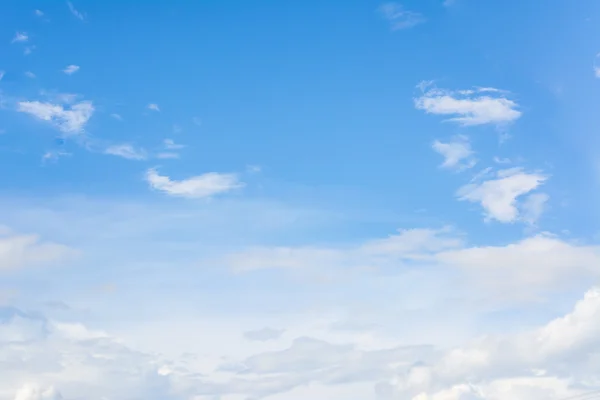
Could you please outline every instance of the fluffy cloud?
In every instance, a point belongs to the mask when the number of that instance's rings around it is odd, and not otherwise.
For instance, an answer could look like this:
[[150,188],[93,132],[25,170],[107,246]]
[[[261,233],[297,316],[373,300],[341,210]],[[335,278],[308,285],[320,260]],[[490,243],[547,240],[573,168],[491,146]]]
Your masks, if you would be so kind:
[[[56,400],[62,398],[61,393],[66,398],[86,398],[99,400],[103,398],[130,398],[171,399],[169,391],[174,387],[168,378],[162,378],[157,372],[162,362],[160,358],[133,351],[105,333],[90,330],[81,324],[53,321],[39,314],[26,313],[12,308],[0,308],[0,370],[4,371],[0,378],[0,398],[24,400]],[[10,331],[12,335],[6,336],[5,331]]]
[[[506,397],[533,400],[543,397],[557,399],[600,388],[598,370],[600,366],[600,289],[591,289],[575,305],[572,311],[539,326],[511,334],[477,336],[464,344],[443,348],[427,345],[417,346],[385,345],[369,348],[360,345],[357,337],[352,341],[336,340],[330,341],[315,337],[298,336],[287,345],[230,360],[226,363],[197,363],[194,355],[189,354],[171,359],[136,351],[124,345],[121,340],[104,332],[93,331],[81,324],[60,322],[8,308],[0,310],[0,368],[5,372],[0,378],[0,395],[6,398],[49,400],[63,398],[148,398],[152,399],[211,398],[261,398],[269,396],[283,400],[301,398],[293,395],[297,388],[311,386],[309,393],[315,395],[320,388],[366,385],[368,398],[428,400],[456,400],[475,399],[500,400]],[[347,393],[332,399],[365,398],[349,397]]]
[[432,146],[432,149],[444,157],[444,161],[441,166],[445,168],[461,170],[471,168],[477,163],[473,157],[474,153],[467,137],[461,135],[456,137],[451,141],[446,143],[435,140]]
[[160,111],[160,109],[158,105],[154,103],[151,103],[146,107],[150,110],[158,112]]
[[76,65],[68,65],[63,71],[65,74],[70,75],[71,75],[79,71],[80,67]]
[[[427,363],[414,367],[392,384],[396,398],[431,399],[487,399],[516,398],[533,400],[542,395],[547,398],[557,398],[581,394],[600,387],[597,374],[593,372],[600,364],[600,289],[590,289],[571,312],[538,328],[512,335],[482,337],[464,346],[449,350],[434,362]],[[588,385],[581,385],[585,381],[589,381]]]
[[521,115],[517,103],[507,97],[505,92],[494,88],[479,88],[468,90],[453,91],[431,87],[429,83],[423,83],[419,87],[424,91],[422,95],[414,100],[416,108],[430,114],[446,116],[452,116],[448,121],[455,122],[464,126],[482,125],[486,124],[501,125],[516,121]]
[[146,180],[153,189],[164,192],[169,195],[192,198],[205,198],[231,191],[242,187],[244,185],[238,179],[237,174],[224,174],[212,172],[182,180],[173,180],[167,176],[161,175],[154,169],[149,169],[146,174]]
[[75,251],[66,246],[54,243],[40,241],[39,237],[35,235],[20,235],[14,234],[5,228],[0,229],[0,271],[20,268],[32,265],[36,265],[52,263],[66,259],[74,255]]
[[392,30],[398,30],[411,28],[426,21],[425,18],[419,13],[406,10],[402,5],[394,2],[389,2],[380,6],[379,9],[380,14],[389,22]]
[[[494,219],[504,223],[513,223],[521,218],[518,200],[522,196],[533,191],[546,181],[547,176],[537,173],[526,173],[520,167],[502,170],[497,172],[495,178],[465,185],[458,190],[457,195],[459,200],[479,203],[484,210],[486,220]],[[539,196],[529,200],[526,206],[525,217],[530,223],[532,217],[538,217],[541,212],[541,205],[548,199]]]
[[79,133],[83,131],[85,126],[94,113],[94,107],[91,101],[84,101],[70,105],[57,104],[48,102],[30,101],[18,102],[17,110],[31,115],[41,120],[49,122],[60,130],[65,133]]
[[122,144],[110,146],[104,150],[105,154],[113,155],[127,159],[134,160],[143,160],[147,158],[146,152],[142,149],[138,149],[133,146],[129,144]]

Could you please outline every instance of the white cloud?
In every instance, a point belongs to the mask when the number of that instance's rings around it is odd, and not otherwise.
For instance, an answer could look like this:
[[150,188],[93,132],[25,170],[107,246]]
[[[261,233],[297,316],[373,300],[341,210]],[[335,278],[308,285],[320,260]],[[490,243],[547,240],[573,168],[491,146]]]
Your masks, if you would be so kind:
[[24,49],[24,55],[28,55],[32,53],[35,48],[35,46],[26,46]]
[[406,10],[401,4],[393,2],[388,2],[380,6],[379,9],[380,14],[389,22],[392,30],[398,30],[411,28],[426,21],[425,18],[419,13]]
[[16,36],[13,38],[11,43],[26,42],[29,40],[29,37],[27,33],[25,32],[18,32],[14,35]]
[[39,17],[42,17],[44,14],[41,10],[37,9],[34,12],[35,15]]
[[511,164],[512,162],[512,160],[508,158],[503,158],[496,156],[493,159],[494,162],[498,164]]
[[546,209],[549,198],[548,194],[542,193],[535,193],[528,196],[523,203],[521,208],[522,218],[524,222],[534,226]]
[[472,149],[468,138],[461,135],[456,137],[451,141],[447,143],[444,143],[437,140],[433,142],[432,149],[444,157],[444,161],[441,166],[444,168],[456,169],[461,170],[471,168],[476,164],[476,160],[472,157],[474,153]]
[[70,153],[58,150],[53,150],[51,151],[47,151],[42,157],[42,161],[43,163],[52,162],[56,162],[61,157],[69,156],[72,154]]
[[468,247],[439,252],[435,256],[437,262],[465,272],[472,288],[486,292],[491,296],[523,301],[536,300],[536,296],[548,290],[569,286],[583,279],[592,279],[600,274],[594,267],[600,260],[600,248],[596,246],[588,246],[569,243],[547,234],[539,234],[505,246]]
[[1,70],[0,70],[0,81],[2,80],[5,74],[5,71]]
[[[340,280],[322,286],[278,279],[282,271],[260,271],[250,276],[227,277],[210,253],[209,262],[198,263],[198,255],[212,250],[214,241],[202,248],[203,242],[215,236],[227,237],[227,246],[241,241],[217,229],[233,223],[245,231],[259,221],[286,219],[278,212],[257,218],[255,209],[244,208],[241,213],[224,217],[202,203],[179,203],[175,208],[162,206],[141,212],[138,203],[128,203],[111,224],[100,223],[107,213],[113,213],[114,203],[89,203],[89,214],[83,214],[77,203],[70,202],[52,215],[63,234],[85,239],[86,258],[80,276],[80,268],[37,278],[49,287],[66,280],[99,285],[95,280],[87,281],[90,271],[101,271],[105,277],[127,269],[129,281],[117,283],[117,290],[109,294],[80,286],[65,292],[62,284],[55,291],[70,304],[92,308],[83,314],[90,325],[104,328],[106,332],[94,332],[75,322],[80,312],[51,311],[66,318],[61,322],[24,316],[7,319],[7,309],[0,310],[0,398],[12,399],[24,383],[36,384],[38,394],[52,386],[67,399],[85,398],[208,399],[245,399],[269,396],[275,400],[329,399],[333,400],[434,398],[482,393],[488,400],[558,398],[577,393],[579,385],[598,382],[600,342],[598,307],[586,299],[570,313],[560,299],[576,295],[563,289],[568,281],[592,282],[599,277],[600,253],[598,247],[566,242],[544,234],[506,245],[470,246],[460,234],[451,230],[407,230],[390,236],[336,245],[306,246],[314,249],[302,265],[303,251],[291,252],[298,269],[332,269],[331,261],[337,262]],[[502,312],[502,322],[481,305],[478,296],[530,296],[551,288],[541,302]],[[258,327],[285,329],[285,335],[265,341],[242,341],[243,335]],[[48,211],[27,212],[28,219],[48,232]],[[158,253],[167,258],[163,272],[147,261]],[[111,245],[95,249],[104,255],[96,265],[89,252],[104,239]],[[164,242],[141,240],[134,232],[142,231],[154,237],[163,236]],[[332,324],[341,320],[355,326],[354,330],[333,330]],[[122,250],[136,260],[135,269],[116,254]],[[26,299],[29,305],[39,299],[62,299],[45,293]],[[464,336],[446,341],[456,329],[464,330]],[[2,219],[16,211],[4,203]],[[248,232],[242,243],[254,243],[254,232]],[[364,314],[375,326],[359,325]],[[455,310],[468,307],[467,319]],[[560,323],[543,323],[561,314]],[[190,219],[190,210],[199,211],[198,218]],[[204,237],[195,236],[202,228],[208,232]],[[185,228],[173,220],[187,221]],[[272,258],[268,251],[264,252],[266,262]],[[541,306],[544,313],[532,315]],[[153,313],[135,312],[150,308]]]
[[92,102],[88,101],[83,101],[66,107],[62,105],[45,102],[33,101],[18,102],[17,110],[34,116],[39,119],[49,122],[65,133],[79,133],[83,131],[85,126],[93,114],[94,110]]
[[37,77],[36,76],[33,72],[30,71],[27,71],[23,74],[27,77],[32,79]]
[[453,91],[435,88],[428,88],[430,84],[420,84],[419,86],[423,91],[423,95],[414,100],[416,108],[430,114],[454,116],[447,121],[455,122],[464,126],[470,126],[488,124],[501,125],[513,122],[521,116],[517,103],[507,97],[504,91],[492,88],[477,88],[470,90]]
[[68,75],[71,75],[79,71],[80,67],[76,65],[70,64],[72,65],[69,65],[63,69],[63,72]]
[[35,235],[21,235],[13,234],[5,229],[0,233],[0,271],[9,270],[38,265],[48,264],[64,260],[69,258],[76,254],[75,251],[66,246],[54,243],[40,241],[39,237]]
[[292,247],[256,247],[228,256],[227,263],[234,271],[243,272],[265,269],[311,270],[320,273],[326,273],[332,268],[342,268],[348,270],[366,268],[377,268],[389,265],[401,266],[407,262],[431,259],[432,255],[441,250],[461,247],[462,239],[458,236],[451,235],[452,230],[448,228],[438,230],[428,229],[415,229],[401,230],[396,234],[380,239],[370,240],[355,248]]
[[[93,400],[107,398],[187,399],[241,399],[269,397],[278,400],[297,400],[309,398],[325,398],[335,400],[374,398],[388,399],[445,400],[506,399],[535,400],[540,398],[559,399],[581,394],[599,388],[597,372],[600,364],[600,290],[590,289],[571,311],[546,323],[516,333],[475,337],[463,344],[446,349],[428,345],[408,346],[377,342],[378,337],[370,337],[376,346],[364,346],[369,338],[365,334],[337,337],[320,329],[316,337],[303,335],[300,327],[291,341],[253,343],[248,356],[238,351],[234,357],[220,357],[210,360],[208,354],[187,353],[174,358],[135,351],[124,344],[126,340],[101,332],[92,331],[83,324],[59,322],[40,315],[10,309],[0,326],[0,365],[5,372],[0,378],[0,393],[6,398],[21,400],[57,400],[61,398],[89,398]],[[221,328],[213,339],[220,344],[214,353],[227,353],[230,334]],[[210,325],[202,321],[189,337],[198,341],[206,340]],[[145,327],[139,331],[146,337],[151,332]]]
[[146,152],[142,149],[136,148],[130,144],[120,144],[118,145],[112,145],[105,149],[105,154],[113,155],[116,156],[131,160],[146,160],[147,156]]
[[59,400],[63,398],[83,398],[99,400],[110,398],[130,398],[165,399],[184,398],[174,396],[173,392],[180,396],[184,396],[190,387],[200,386],[198,378],[179,367],[174,369],[172,378],[163,378],[157,373],[159,364],[164,361],[157,357],[135,351],[125,346],[113,337],[101,332],[95,332],[78,323],[67,323],[50,320],[38,314],[32,314],[10,309],[6,318],[3,311],[3,324],[0,324],[0,330],[11,330],[11,340],[1,341],[0,352],[0,363],[3,373],[0,377],[0,394],[3,398],[19,400]]
[[509,223],[519,220],[520,216],[518,198],[536,189],[545,182],[547,176],[537,173],[526,173],[520,168],[513,168],[504,170],[498,171],[495,178],[481,182],[468,184],[460,188],[457,193],[459,200],[478,203],[484,208],[486,220],[494,219],[500,222]]
[[175,150],[180,150],[186,147],[185,145],[175,143],[173,139],[164,139],[163,143],[164,149],[167,151],[159,152],[156,156],[157,158],[162,159],[177,159],[181,156]]
[[[400,398],[411,398],[415,400],[470,399],[488,399],[517,398],[527,400],[542,398],[568,398],[581,396],[587,392],[596,391],[599,387],[597,374],[591,372],[600,366],[600,289],[590,289],[571,312],[540,327],[512,335],[482,337],[466,345],[449,350],[439,359],[411,368],[391,384],[394,394]],[[417,374],[425,379],[412,379]]]
[[598,65],[598,61],[600,60],[600,53],[598,54],[597,54],[594,60],[594,73],[596,78],[600,78],[600,65]]
[[25,384],[18,390],[13,400],[62,400],[62,395],[55,388],[51,386],[43,389],[38,386],[34,384]]
[[179,181],[173,180],[167,176],[159,175],[156,169],[149,169],[146,174],[146,179],[152,188],[163,192],[169,195],[192,198],[207,198],[219,194],[225,193],[242,187],[244,185],[238,179],[237,174],[207,173]]
[[116,113],[113,113],[109,115],[111,116],[111,117],[115,119],[120,121],[122,120],[122,116],[120,114]]
[[181,149],[185,147],[185,145],[175,143],[172,139],[164,139],[164,145],[165,149],[170,150],[177,150]]
[[225,257],[224,264],[237,273],[269,269],[281,269],[297,277],[324,278],[336,280],[366,272],[396,271],[400,273],[408,268],[425,268],[440,276],[445,271],[459,272],[464,289],[471,291],[468,295],[494,302],[507,303],[536,301],[547,292],[565,290],[580,282],[600,277],[600,247],[570,243],[548,234],[539,234],[508,245],[488,246],[467,246],[463,236],[447,228],[439,230],[417,229],[401,231],[387,238],[370,240],[355,246],[326,247],[310,246],[285,247],[281,246],[265,247],[251,247]]
[[74,6],[70,1],[67,1],[67,4],[70,11],[76,18],[83,21],[84,19],[85,21],[85,14],[77,10]]
[[154,103],[151,103],[146,107],[150,110],[159,112],[160,110],[160,109],[158,105]]

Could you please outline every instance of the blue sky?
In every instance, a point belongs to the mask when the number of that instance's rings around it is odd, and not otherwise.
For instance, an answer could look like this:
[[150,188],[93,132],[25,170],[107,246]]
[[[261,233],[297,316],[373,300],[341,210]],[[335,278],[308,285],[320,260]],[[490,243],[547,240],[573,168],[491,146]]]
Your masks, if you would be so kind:
[[0,400],[106,399],[287,400],[308,398],[450,400],[563,398],[599,388],[600,322],[599,265],[600,142],[598,138],[600,89],[600,3],[551,0],[545,2],[452,0],[260,2],[114,1],[5,1],[0,16],[0,166],[3,170],[0,210]]

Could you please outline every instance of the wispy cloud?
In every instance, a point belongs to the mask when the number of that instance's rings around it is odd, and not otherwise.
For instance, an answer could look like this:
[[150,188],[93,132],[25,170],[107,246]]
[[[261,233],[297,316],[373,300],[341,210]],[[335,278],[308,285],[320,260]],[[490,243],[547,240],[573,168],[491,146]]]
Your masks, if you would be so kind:
[[84,19],[85,21],[85,14],[77,10],[74,6],[70,1],[67,1],[67,4],[70,11],[75,17],[83,21]]
[[46,102],[32,101],[18,102],[17,111],[29,114],[41,120],[49,122],[63,132],[68,133],[78,133],[82,132],[85,126],[95,111],[92,102],[88,101],[84,101],[68,106]]
[[598,53],[595,58],[594,61],[594,67],[593,65],[594,73],[596,78],[600,78],[600,64],[599,66],[600,60],[600,53]]
[[27,33],[25,32],[17,32],[11,42],[12,43],[27,42],[29,39],[29,37]]
[[389,22],[392,30],[399,30],[411,28],[426,21],[426,19],[419,13],[410,11],[405,9],[403,5],[393,2],[389,2],[380,6],[378,10],[381,15]]
[[26,46],[23,51],[24,53],[24,55],[28,55],[32,53],[35,48],[35,46]]
[[34,12],[35,15],[39,17],[45,16],[44,15],[44,14],[41,10],[37,9]]
[[147,158],[147,154],[145,150],[140,148],[136,148],[130,144],[120,144],[111,146],[105,149],[105,154],[113,155],[116,156],[131,160],[144,160]]
[[156,157],[159,159],[176,159],[180,158],[180,155],[178,153],[172,152],[161,152],[156,155]]
[[164,147],[168,150],[177,150],[181,149],[185,147],[185,145],[175,143],[173,139],[165,139],[163,143],[164,143]]
[[516,120],[521,116],[517,103],[506,96],[506,92],[493,88],[479,88],[455,91],[435,88],[428,88],[429,83],[421,83],[418,87],[423,91],[422,95],[414,100],[416,108],[430,114],[454,116],[447,121],[455,122],[464,126],[485,125],[483,124],[502,125],[507,124]]
[[538,221],[547,208],[547,204],[549,200],[549,196],[544,193],[535,193],[530,195],[525,199],[521,208],[522,220],[526,223],[530,225],[535,225]]
[[32,79],[37,77],[36,76],[33,72],[30,71],[27,71],[23,74],[27,77]]
[[226,174],[213,172],[191,177],[183,180],[172,180],[170,177],[159,174],[156,169],[152,168],[147,171],[146,176],[146,180],[153,189],[160,191],[172,196],[192,198],[207,198],[243,187],[243,183],[239,181],[236,174]]
[[246,171],[249,173],[256,174],[254,173],[259,173],[262,171],[262,167],[258,165],[249,165],[246,167]]
[[58,159],[62,157],[71,156],[71,153],[59,150],[52,150],[45,153],[44,153],[42,157],[42,161],[43,163],[54,162],[58,161]]
[[472,157],[474,153],[471,147],[469,140],[466,136],[458,135],[449,142],[445,143],[437,140],[433,142],[432,147],[434,151],[435,151],[444,157],[444,161],[441,166],[444,168],[460,170],[471,168],[476,164],[476,160]]
[[5,74],[5,71],[1,70],[0,70],[0,81],[2,80]]
[[503,158],[496,156],[493,159],[494,162],[498,164],[509,164],[513,161],[511,159],[507,158]]
[[68,247],[60,244],[40,241],[39,237],[35,235],[25,235],[13,234],[8,228],[0,227],[0,245],[0,271],[25,267],[30,265],[47,264],[63,260],[68,257],[73,256],[76,252]]
[[113,113],[109,115],[111,116],[111,117],[115,119],[120,121],[122,120],[122,116],[120,114],[116,113]]
[[[512,168],[503,170],[497,172],[495,177],[481,182],[471,183],[460,188],[457,193],[459,200],[472,202],[480,204],[484,210],[486,220],[495,220],[505,223],[513,223],[523,218],[520,212],[521,206],[518,201],[520,197],[533,191],[545,182],[548,177],[539,173],[529,173],[525,172],[520,168]],[[547,198],[543,201],[539,197],[534,199],[535,204],[530,204],[525,211],[526,216],[524,218],[530,220],[532,215],[539,217],[536,213],[540,205],[545,202]]]
[[64,70],[63,68],[63,72],[68,75],[71,75],[79,71],[80,67],[77,65],[68,65]]
[[150,110],[159,112],[160,110],[159,106],[155,103],[151,103],[146,107]]

